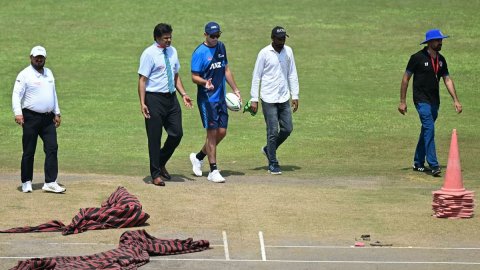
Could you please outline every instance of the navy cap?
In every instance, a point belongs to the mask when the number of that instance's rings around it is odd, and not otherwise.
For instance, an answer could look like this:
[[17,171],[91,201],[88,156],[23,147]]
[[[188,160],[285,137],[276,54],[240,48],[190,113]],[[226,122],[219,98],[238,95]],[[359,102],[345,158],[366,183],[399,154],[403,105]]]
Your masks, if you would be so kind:
[[210,34],[208,35],[213,34],[219,32],[220,32],[220,25],[218,23],[214,22],[210,22],[206,24],[205,29],[205,33]]
[[430,29],[432,30],[428,30],[425,35],[425,40],[420,44],[424,44],[431,40],[437,39],[441,39],[448,38],[448,36],[444,36],[440,30],[438,29]]
[[285,37],[289,37],[286,32],[286,31],[283,27],[279,26],[277,26],[272,29],[272,38],[273,36],[281,38]]

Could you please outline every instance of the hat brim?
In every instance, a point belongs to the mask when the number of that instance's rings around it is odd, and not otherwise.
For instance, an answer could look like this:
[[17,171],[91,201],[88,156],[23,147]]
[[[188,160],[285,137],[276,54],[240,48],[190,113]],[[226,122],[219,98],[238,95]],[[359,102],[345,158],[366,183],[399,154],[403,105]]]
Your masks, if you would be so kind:
[[425,44],[432,40],[437,39],[444,39],[450,37],[448,36],[436,36],[438,37],[433,37],[425,40],[421,43],[420,44],[420,45]]
[[222,31],[214,31],[212,32],[204,32],[208,35],[212,35],[213,34],[219,33]]
[[279,38],[289,37],[289,35],[287,34],[276,34],[272,36]]

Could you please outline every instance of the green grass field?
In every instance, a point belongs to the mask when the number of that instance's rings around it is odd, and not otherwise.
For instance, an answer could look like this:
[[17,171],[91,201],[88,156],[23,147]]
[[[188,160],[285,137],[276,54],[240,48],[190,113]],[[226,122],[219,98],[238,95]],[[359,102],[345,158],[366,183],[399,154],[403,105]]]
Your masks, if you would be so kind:
[[[287,1],[190,1],[182,0],[166,2],[144,1],[140,4],[132,1],[49,1],[2,1],[0,12],[1,37],[0,42],[0,172],[19,172],[21,153],[21,130],[12,119],[11,100],[13,83],[18,72],[29,64],[28,54],[34,45],[43,44],[48,51],[47,66],[54,71],[62,116],[62,125],[58,131],[60,172],[135,176],[141,181],[148,173],[148,156],[145,131],[137,94],[137,71],[140,54],[152,41],[153,26],[162,21],[173,25],[173,44],[178,50],[182,67],[180,74],[188,92],[195,98],[197,89],[190,80],[190,56],[196,46],[203,41],[203,26],[212,19],[221,25],[223,33],[221,39],[226,44],[230,63],[244,100],[249,100],[251,75],[258,51],[270,42],[270,30],[277,25],[285,26],[290,37],[286,43],[294,49],[300,84],[300,108],[294,115],[294,132],[277,154],[285,172],[282,178],[300,178],[314,182],[318,179],[333,179],[322,192],[349,198],[336,201],[342,210],[366,213],[367,219],[339,220],[327,228],[335,229],[344,222],[351,232],[357,226],[381,232],[403,233],[401,214],[409,213],[405,201],[426,202],[424,207],[417,205],[427,216],[431,192],[441,187],[443,179],[412,172],[410,168],[420,127],[417,114],[413,105],[411,84],[408,93],[409,114],[403,116],[397,112],[400,82],[410,55],[420,50],[425,31],[432,28],[439,28],[451,38],[444,40],[442,53],[446,58],[464,111],[460,116],[455,113],[447,91],[443,84],[441,88],[442,103],[436,128],[437,153],[441,164],[446,167],[452,129],[457,128],[464,181],[467,189],[480,190],[480,146],[478,137],[480,124],[479,87],[480,62],[476,60],[480,54],[479,1],[370,1],[321,1],[311,0]],[[265,144],[265,125],[261,113],[254,118],[247,114],[230,113],[229,133],[218,149],[219,168],[241,175],[264,177],[266,165],[259,148]],[[183,109],[184,139],[168,164],[169,172],[190,177],[189,153],[200,149],[205,136],[196,110]],[[464,238],[480,239],[477,230],[480,220],[476,217],[463,223],[435,223],[435,227],[440,231],[460,225]],[[356,178],[388,179],[371,191],[367,191],[354,182]],[[42,171],[43,161],[42,144],[37,147],[36,170]],[[408,228],[422,230],[418,223],[409,223]],[[350,180],[334,183],[339,178]]]

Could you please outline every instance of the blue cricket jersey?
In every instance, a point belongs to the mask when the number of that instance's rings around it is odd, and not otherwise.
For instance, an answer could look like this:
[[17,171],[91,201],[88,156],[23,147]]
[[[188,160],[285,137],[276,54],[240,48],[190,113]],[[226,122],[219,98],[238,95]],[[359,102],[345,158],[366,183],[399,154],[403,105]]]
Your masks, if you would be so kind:
[[199,102],[217,102],[225,100],[226,86],[225,68],[228,63],[226,51],[224,44],[219,41],[215,47],[209,47],[203,43],[198,46],[194,51],[192,55],[191,66],[191,72],[199,74],[204,80],[212,79],[212,83],[214,86],[214,90],[209,90],[200,85],[197,85],[198,92],[197,97]]

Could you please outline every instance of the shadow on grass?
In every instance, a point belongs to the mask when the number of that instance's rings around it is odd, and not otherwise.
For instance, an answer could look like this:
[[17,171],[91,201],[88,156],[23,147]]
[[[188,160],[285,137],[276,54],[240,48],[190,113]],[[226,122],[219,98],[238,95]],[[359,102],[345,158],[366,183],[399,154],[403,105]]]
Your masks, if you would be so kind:
[[[282,171],[286,171],[290,172],[292,171],[301,170],[302,168],[302,167],[294,165],[280,165],[280,167]],[[258,167],[251,169],[257,171],[261,170],[268,171],[268,166],[260,166],[262,167]]]
[[[191,181],[195,181],[195,179],[190,177],[184,176],[186,175],[175,174],[171,174],[172,179],[171,180],[167,180],[164,182],[180,182]],[[152,184],[152,180],[151,176],[146,176],[143,178],[143,182],[147,184]]]
[[435,177],[442,177],[442,174],[438,175],[433,175],[431,169],[426,168],[423,172],[419,171],[412,170],[412,167],[405,167],[407,168],[402,168],[399,170],[406,171],[412,171],[413,173],[424,174],[429,175]]
[[221,175],[225,177],[230,176],[241,176],[245,175],[245,173],[236,171],[228,170],[221,170]]

